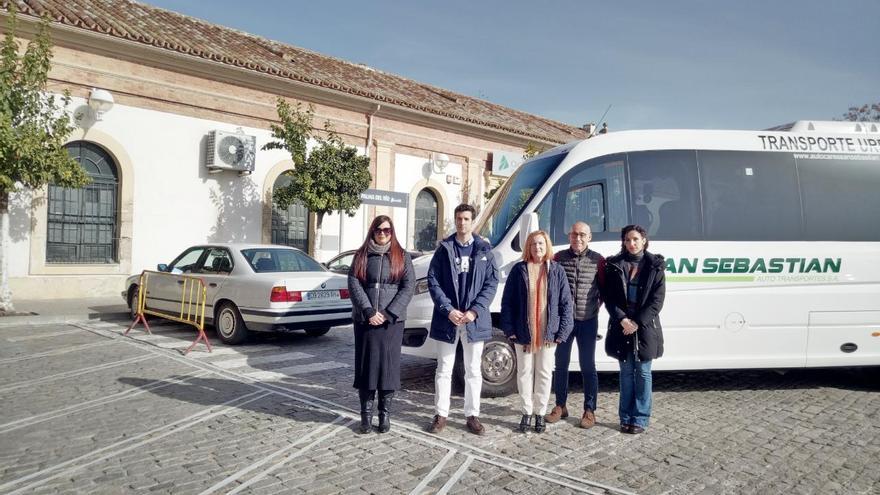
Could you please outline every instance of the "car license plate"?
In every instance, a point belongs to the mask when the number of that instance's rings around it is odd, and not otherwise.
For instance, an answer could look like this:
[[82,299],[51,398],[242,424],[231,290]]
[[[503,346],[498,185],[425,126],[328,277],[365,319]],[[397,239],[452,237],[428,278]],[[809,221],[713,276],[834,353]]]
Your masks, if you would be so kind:
[[322,290],[320,291],[310,291],[306,293],[307,295],[306,299],[310,301],[317,300],[335,300],[339,299],[339,290]]

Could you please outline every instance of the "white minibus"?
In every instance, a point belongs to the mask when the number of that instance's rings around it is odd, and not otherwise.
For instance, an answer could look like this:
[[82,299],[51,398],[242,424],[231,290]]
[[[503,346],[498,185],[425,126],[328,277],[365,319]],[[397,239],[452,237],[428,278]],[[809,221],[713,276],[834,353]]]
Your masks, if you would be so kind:
[[[666,257],[666,301],[661,313],[665,353],[652,364],[655,370],[880,366],[880,132],[877,124],[842,122],[799,122],[786,128],[763,131],[665,130],[613,132],[557,147],[528,160],[511,176],[478,216],[475,232],[491,242],[500,272],[500,283],[492,308],[496,337],[485,346],[482,363],[485,396],[495,396],[515,391],[515,354],[496,326],[503,284],[512,266],[520,259],[523,236],[539,228],[549,232],[555,252],[568,247],[568,230],[574,221],[586,221],[594,232],[590,248],[607,257],[620,251],[620,231],[626,224],[640,224],[648,231],[651,252]],[[418,285],[407,316],[403,352],[434,358],[433,340],[428,338],[432,305],[424,278],[431,255],[416,260]],[[617,371],[617,363],[603,352],[608,312],[600,311],[596,359],[598,371]],[[577,370],[577,350],[572,351],[572,370]]]

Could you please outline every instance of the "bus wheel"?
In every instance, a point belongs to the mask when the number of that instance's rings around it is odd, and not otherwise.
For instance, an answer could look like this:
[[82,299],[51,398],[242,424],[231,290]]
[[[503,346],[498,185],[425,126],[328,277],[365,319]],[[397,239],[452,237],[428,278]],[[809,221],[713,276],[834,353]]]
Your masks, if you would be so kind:
[[[516,355],[513,347],[508,340],[500,330],[494,329],[492,338],[484,343],[480,366],[482,377],[482,397],[500,397],[508,395],[516,391]],[[453,373],[453,385],[456,391],[462,391],[464,387],[464,370],[462,352],[460,347],[458,348]]]

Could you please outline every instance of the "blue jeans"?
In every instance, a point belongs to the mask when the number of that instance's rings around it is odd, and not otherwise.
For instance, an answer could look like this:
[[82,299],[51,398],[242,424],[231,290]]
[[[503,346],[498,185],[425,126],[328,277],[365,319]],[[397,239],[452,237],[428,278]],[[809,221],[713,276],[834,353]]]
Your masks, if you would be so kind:
[[596,410],[597,405],[598,379],[595,363],[595,352],[598,323],[597,317],[583,321],[574,321],[574,327],[573,331],[566,341],[558,344],[555,354],[555,368],[554,389],[556,406],[566,406],[568,391],[568,375],[573,341],[577,340],[579,358],[584,390],[584,409]]
[[620,397],[619,410],[620,424],[625,425],[635,425],[644,428],[648,426],[652,403],[652,384],[651,361],[636,361],[634,353],[630,352],[623,361],[619,361],[620,369]]

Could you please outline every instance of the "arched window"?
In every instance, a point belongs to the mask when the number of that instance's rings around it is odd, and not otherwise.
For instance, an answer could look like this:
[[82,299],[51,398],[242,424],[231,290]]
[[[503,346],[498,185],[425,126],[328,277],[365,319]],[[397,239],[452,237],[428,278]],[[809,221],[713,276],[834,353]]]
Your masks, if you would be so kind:
[[[286,245],[298,248],[304,251],[308,251],[309,232],[308,225],[309,211],[300,203],[291,204],[286,210],[282,210],[275,204],[273,199],[271,225],[271,243],[276,244]],[[283,173],[275,181],[273,190],[289,185],[291,179]]]
[[119,190],[118,170],[115,161],[104,149],[90,142],[76,141],[65,146],[70,156],[77,160],[91,178],[91,183],[79,189],[49,185],[47,211],[47,243],[46,258],[49,263],[92,263],[111,264],[117,262],[117,234],[118,216],[117,205]]
[[420,191],[416,197],[414,221],[414,245],[417,250],[427,251],[431,251],[435,249],[438,238],[438,201],[436,195],[429,189],[425,188]]

